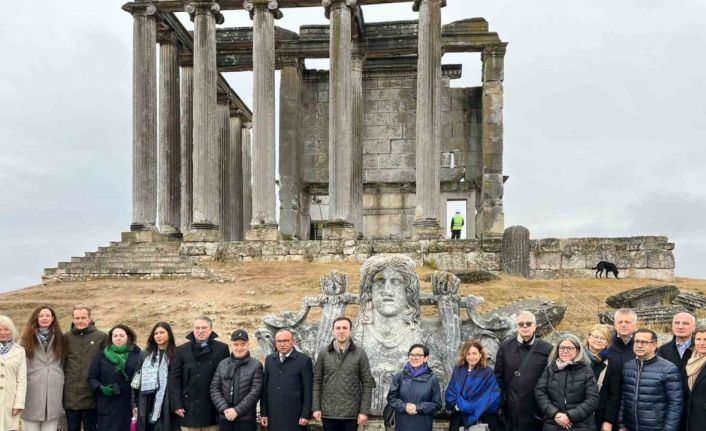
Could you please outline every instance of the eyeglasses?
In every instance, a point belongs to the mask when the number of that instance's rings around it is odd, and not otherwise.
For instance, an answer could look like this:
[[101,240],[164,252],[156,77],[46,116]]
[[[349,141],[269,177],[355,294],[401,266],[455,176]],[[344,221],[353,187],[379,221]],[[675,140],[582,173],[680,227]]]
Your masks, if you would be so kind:
[[411,353],[407,356],[410,358],[423,358],[424,356],[424,354]]
[[639,345],[645,345],[649,344],[656,343],[656,341],[646,340],[634,340],[634,344]]
[[591,334],[589,334],[589,338],[595,340],[604,341],[602,342],[606,342],[609,340],[603,337],[598,336]]
[[564,352],[570,352],[576,350],[576,347],[572,346],[559,346],[558,349],[559,351]]
[[517,326],[523,328],[528,328],[534,325],[536,323],[534,322],[517,322]]

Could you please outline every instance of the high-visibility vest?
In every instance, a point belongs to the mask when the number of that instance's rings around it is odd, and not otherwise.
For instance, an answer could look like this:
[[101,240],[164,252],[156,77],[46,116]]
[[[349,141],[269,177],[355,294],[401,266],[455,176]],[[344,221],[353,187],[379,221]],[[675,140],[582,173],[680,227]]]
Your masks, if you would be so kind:
[[461,230],[463,225],[464,219],[460,214],[456,214],[452,219],[452,230]]

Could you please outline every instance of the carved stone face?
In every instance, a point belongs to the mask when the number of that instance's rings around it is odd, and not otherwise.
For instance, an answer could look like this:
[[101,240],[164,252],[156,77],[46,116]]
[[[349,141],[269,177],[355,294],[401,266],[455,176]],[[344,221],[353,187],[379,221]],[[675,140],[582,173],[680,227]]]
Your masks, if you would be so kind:
[[389,268],[385,268],[374,276],[372,290],[372,301],[374,309],[381,315],[387,317],[392,317],[401,314],[404,310],[407,304],[407,299],[405,287],[405,281],[400,273]]

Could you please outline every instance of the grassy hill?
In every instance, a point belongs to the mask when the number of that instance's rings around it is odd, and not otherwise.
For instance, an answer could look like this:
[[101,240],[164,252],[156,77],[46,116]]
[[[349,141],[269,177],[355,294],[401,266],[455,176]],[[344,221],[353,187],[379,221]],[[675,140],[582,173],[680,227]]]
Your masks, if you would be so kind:
[[[235,264],[212,263],[208,266],[217,275],[210,279],[167,279],[147,280],[125,279],[99,279],[82,282],[65,282],[34,286],[0,295],[0,312],[9,315],[19,327],[23,326],[32,310],[40,304],[47,304],[57,310],[62,328],[69,328],[72,307],[79,303],[90,305],[99,328],[106,330],[118,322],[127,324],[137,331],[139,344],[143,345],[153,324],[162,319],[172,323],[179,344],[190,330],[193,317],[203,313],[214,318],[214,329],[225,341],[229,332],[242,327],[252,331],[261,325],[261,318],[267,314],[299,309],[301,298],[319,294],[319,277],[333,270],[349,273],[349,293],[357,293],[360,265],[340,263],[296,263],[248,262]],[[588,279],[532,280],[503,276],[500,280],[478,285],[462,284],[460,293],[464,295],[473,294],[483,296],[487,302],[479,308],[484,311],[521,299],[541,297],[566,303],[568,308],[565,319],[557,329],[583,335],[596,320],[596,312],[608,309],[604,301],[606,297],[621,291],[650,284],[666,284],[662,280],[639,279]],[[668,282],[682,289],[706,294],[706,280],[676,278]],[[427,316],[435,315],[435,307],[423,307],[423,314]],[[422,292],[431,293],[430,282],[422,282]],[[427,268],[417,268],[420,277],[433,271]],[[347,310],[352,317],[357,314],[356,307],[351,306]],[[308,319],[316,319],[319,313],[313,310]]]

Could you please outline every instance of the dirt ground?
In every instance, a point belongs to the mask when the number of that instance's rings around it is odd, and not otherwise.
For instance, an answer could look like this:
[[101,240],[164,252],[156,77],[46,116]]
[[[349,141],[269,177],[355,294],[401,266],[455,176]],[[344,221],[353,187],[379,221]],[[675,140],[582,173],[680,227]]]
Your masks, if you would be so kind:
[[[88,304],[93,310],[93,316],[99,328],[106,330],[116,323],[126,323],[138,333],[138,344],[143,345],[150,329],[156,321],[164,320],[172,323],[179,344],[190,330],[193,317],[203,314],[213,317],[215,330],[224,342],[231,331],[242,327],[252,332],[261,325],[261,318],[267,314],[299,310],[302,297],[320,294],[319,278],[334,269],[349,274],[349,293],[358,293],[360,264],[346,264],[249,262],[234,264],[213,263],[209,266],[217,276],[212,279],[172,279],[150,280],[120,279],[100,279],[81,282],[64,282],[34,286],[0,295],[0,313],[9,315],[19,328],[24,325],[32,310],[41,304],[51,305],[58,314],[62,328],[69,328],[72,307],[76,304]],[[462,284],[460,293],[484,296],[486,303],[479,307],[481,312],[518,300],[539,297],[567,303],[567,312],[564,320],[557,329],[583,335],[592,324],[597,322],[596,313],[608,309],[604,302],[606,297],[621,291],[650,284],[665,284],[666,281],[643,279],[588,279],[532,280],[503,276],[500,280],[484,284]],[[676,285],[682,289],[706,294],[706,280],[676,278],[666,283]],[[431,293],[430,282],[422,282],[422,293]],[[425,316],[435,315],[434,307],[430,306],[422,310]],[[417,268],[420,278],[433,270],[426,268]],[[354,317],[357,313],[356,307],[349,307],[348,314]],[[318,313],[312,311],[309,318],[314,320]]]

